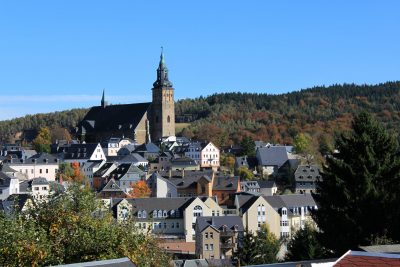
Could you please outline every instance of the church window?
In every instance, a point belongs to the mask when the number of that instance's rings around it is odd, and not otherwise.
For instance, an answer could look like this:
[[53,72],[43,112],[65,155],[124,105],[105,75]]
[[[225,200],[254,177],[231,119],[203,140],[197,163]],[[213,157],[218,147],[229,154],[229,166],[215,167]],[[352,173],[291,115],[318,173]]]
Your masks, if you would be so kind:
[[167,118],[167,122],[170,123],[170,116],[168,114]]

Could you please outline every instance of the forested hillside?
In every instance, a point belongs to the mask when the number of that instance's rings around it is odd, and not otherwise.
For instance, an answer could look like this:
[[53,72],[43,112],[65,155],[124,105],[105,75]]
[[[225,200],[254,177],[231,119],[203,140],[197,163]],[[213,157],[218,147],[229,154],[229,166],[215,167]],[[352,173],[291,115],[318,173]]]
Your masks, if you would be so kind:
[[56,128],[60,127],[69,129],[76,126],[79,121],[84,117],[88,109],[73,109],[64,111],[40,114],[30,115],[10,120],[0,121],[0,142],[15,141],[12,139],[19,139],[16,135],[24,130],[37,130],[43,127]]
[[[400,82],[388,82],[383,84],[373,85],[356,85],[352,84],[334,85],[327,87],[319,87],[278,95],[243,93],[225,93],[191,99],[178,100],[175,107],[178,120],[188,120],[192,123],[181,132],[185,136],[214,141],[218,145],[238,144],[244,136],[249,136],[256,140],[262,140],[277,143],[290,144],[298,133],[309,133],[313,138],[316,144],[331,140],[335,132],[348,129],[353,115],[363,110],[373,114],[390,129],[399,128],[400,124]],[[43,114],[30,115],[20,118],[0,122],[0,141],[5,141],[24,129],[38,129],[44,126],[51,128],[58,127],[73,128],[84,116],[89,109],[71,109],[73,110]]]
[[400,82],[388,82],[383,84],[373,85],[357,85],[353,84],[335,85],[327,87],[319,87],[278,95],[242,93],[232,93],[216,94],[206,97],[178,101],[176,105],[176,115],[181,116],[195,113],[199,118],[182,132],[185,136],[212,140],[219,145],[226,145],[238,143],[246,134],[256,140],[263,140],[276,143],[292,143],[294,136],[301,132],[310,134],[316,143],[329,141],[336,131],[348,129],[353,116],[362,110],[372,113],[390,129],[400,127]]

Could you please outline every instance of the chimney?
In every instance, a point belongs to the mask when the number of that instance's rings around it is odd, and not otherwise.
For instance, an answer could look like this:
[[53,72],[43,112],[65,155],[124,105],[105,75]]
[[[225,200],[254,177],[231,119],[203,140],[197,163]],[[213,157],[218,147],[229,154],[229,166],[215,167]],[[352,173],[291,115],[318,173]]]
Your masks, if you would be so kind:
[[169,178],[172,178],[172,171],[173,170],[169,169]]
[[185,176],[185,171],[183,167],[182,172],[182,178],[186,177]]

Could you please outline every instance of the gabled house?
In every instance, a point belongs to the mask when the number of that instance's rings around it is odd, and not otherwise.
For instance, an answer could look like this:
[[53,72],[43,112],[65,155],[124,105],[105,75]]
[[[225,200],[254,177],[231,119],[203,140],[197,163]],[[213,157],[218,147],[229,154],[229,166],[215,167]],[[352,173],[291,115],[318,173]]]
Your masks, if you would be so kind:
[[243,235],[244,229],[242,221],[240,217],[236,216],[208,217],[205,216],[197,218],[196,227],[196,255],[201,259],[228,259],[232,257],[233,253],[237,251],[238,247],[239,241]]
[[105,164],[105,160],[101,160],[97,161],[88,161],[82,164],[80,168],[84,174],[87,179],[88,179],[88,182],[92,188],[93,184],[93,180],[94,174],[95,173]]
[[160,152],[160,148],[156,145],[153,143],[146,143],[136,147],[136,148],[134,152],[139,154],[143,157],[148,160],[157,158]]
[[77,162],[81,165],[87,161],[91,161],[106,160],[106,156],[100,144],[101,143],[88,143],[84,144],[71,144],[64,146],[58,148],[58,152],[63,161],[71,163],[73,162]]
[[285,238],[291,237],[296,231],[304,226],[306,222],[314,223],[311,217],[311,211],[318,208],[313,198],[310,194],[291,194],[289,195],[282,195],[268,196],[264,197],[267,202],[279,213],[280,217],[280,237]]
[[128,197],[128,195],[124,190],[120,188],[115,180],[111,178],[108,182],[101,190],[98,194],[98,197],[101,198],[124,198]]
[[144,180],[146,175],[147,174],[132,163],[124,163],[119,165],[111,172],[110,171],[109,177],[115,180],[115,181],[121,190],[122,189],[124,192],[129,193],[132,189],[132,185],[140,180]]
[[316,165],[299,165],[296,170],[294,174],[295,178],[295,191],[300,194],[307,193],[309,194],[315,192],[316,188],[316,182],[321,179],[321,177],[318,166]]
[[212,195],[217,197],[219,206],[220,205],[228,206],[232,206],[234,201],[233,196],[238,192],[240,192],[240,177],[238,176],[225,176],[219,175],[214,178],[213,183],[212,191]]
[[149,170],[155,171],[162,170],[166,170],[170,169],[171,163],[171,161],[174,157],[173,153],[168,151],[163,151],[165,152],[161,152],[155,159],[148,164],[150,165]]
[[0,172],[0,200],[4,200],[8,198],[10,195],[15,194],[19,194],[19,182],[18,178],[12,175],[7,174],[1,171]]
[[161,198],[178,197],[178,190],[175,184],[173,183],[168,179],[162,177],[159,173],[155,172],[146,180],[147,185],[148,185],[151,190],[151,197]]
[[186,157],[182,157],[178,158],[175,158],[171,159],[170,168],[170,169],[174,170],[178,170],[193,171],[200,170],[200,164],[199,164],[194,160],[192,158]]
[[197,162],[199,163],[201,168],[210,168],[214,170],[217,170],[220,165],[220,150],[211,142],[194,142],[190,143],[188,148],[186,152],[185,151],[185,156],[191,158]]
[[147,166],[149,162],[149,161],[141,156],[140,154],[136,153],[130,153],[132,154],[117,156],[111,156],[107,157],[107,162],[112,162],[117,164],[130,163],[134,164],[136,166],[148,167]]
[[107,178],[108,178],[111,172],[117,168],[117,164],[109,162],[108,162],[104,164],[93,174],[93,181],[92,188],[97,191],[103,188],[107,183],[108,182]]
[[277,191],[278,189],[276,184],[275,181],[271,180],[259,180],[258,183],[260,191],[260,194],[264,196],[271,196],[277,194]]
[[263,174],[267,175],[271,175],[276,173],[281,166],[289,159],[287,151],[285,146],[269,146],[265,147],[257,148],[256,155],[258,161],[258,165],[262,168]]
[[125,146],[130,145],[134,143],[134,141],[128,138],[121,138],[111,137],[113,138],[109,138],[106,142],[102,143],[102,145],[104,152],[106,156],[117,156],[120,149]]

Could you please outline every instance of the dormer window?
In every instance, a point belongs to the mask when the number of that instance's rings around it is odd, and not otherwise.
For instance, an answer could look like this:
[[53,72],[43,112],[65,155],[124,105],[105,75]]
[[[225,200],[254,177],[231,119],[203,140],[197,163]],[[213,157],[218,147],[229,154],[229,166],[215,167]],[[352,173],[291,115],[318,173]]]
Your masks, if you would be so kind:
[[163,212],[163,217],[167,217],[167,211],[165,209]]
[[157,210],[154,210],[153,213],[153,218],[157,218]]
[[138,214],[138,218],[142,218],[142,211],[139,211]]
[[162,218],[163,215],[162,210],[159,210],[158,213],[158,218]]
[[142,218],[146,218],[147,217],[147,213],[144,209],[142,212]]

